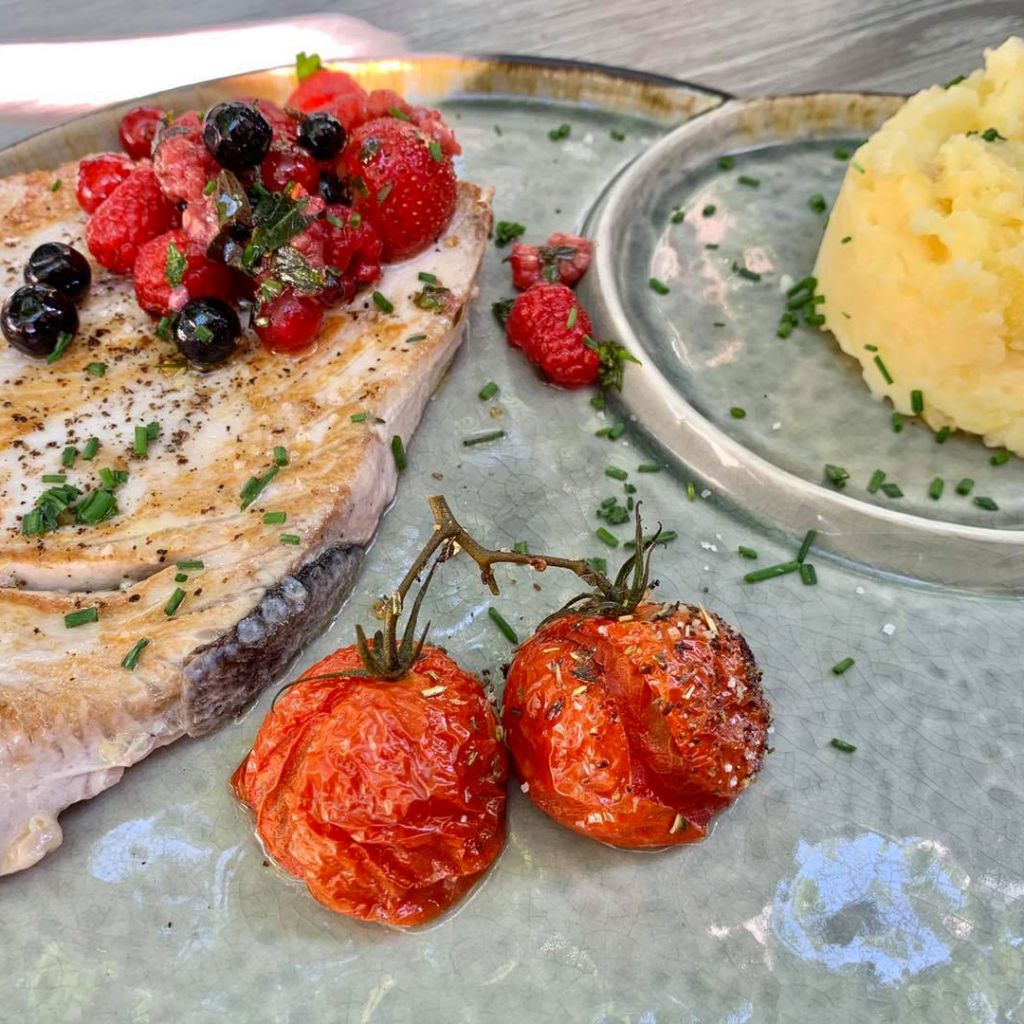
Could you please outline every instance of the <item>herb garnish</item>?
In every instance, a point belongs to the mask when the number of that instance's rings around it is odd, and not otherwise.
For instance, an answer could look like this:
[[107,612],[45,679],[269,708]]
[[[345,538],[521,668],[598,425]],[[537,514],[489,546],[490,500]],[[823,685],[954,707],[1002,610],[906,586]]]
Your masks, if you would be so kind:
[[519,644],[519,639],[516,633],[513,629],[500,613],[492,605],[488,609],[488,616],[510,643]]
[[571,133],[571,125],[567,123],[563,123],[555,128],[549,130],[548,137],[551,141],[559,141],[568,138]]
[[120,666],[129,671],[134,671],[138,664],[141,653],[148,646],[150,642],[149,638],[141,637],[133,646],[122,660]]
[[180,286],[183,281],[184,274],[187,268],[188,264],[185,256],[172,240],[167,246],[165,260],[164,277],[167,284],[173,288]]
[[386,314],[390,314],[394,312],[394,306],[391,301],[386,298],[381,292],[375,290],[372,294],[372,299],[375,305]]
[[827,202],[822,194],[813,194],[808,200],[808,205],[812,212],[819,214],[826,212],[827,208]]
[[85,368],[86,372],[93,376],[100,378],[104,377],[107,367],[105,363],[98,362],[94,362],[88,364]]
[[301,82],[308,78],[321,69],[322,65],[321,59],[319,55],[315,53],[307,55],[303,50],[295,56],[295,71],[297,79]]
[[743,577],[746,583],[757,583],[780,576],[799,571],[800,563],[795,560],[770,566],[750,572]]
[[858,750],[856,746],[838,738],[832,738],[830,741],[830,745],[836,749],[845,753],[852,753]]
[[525,226],[517,222],[501,220],[495,225],[494,236],[494,242],[496,246],[500,248],[507,245],[524,234],[526,230]]
[[499,439],[507,435],[503,429],[500,429],[469,437],[464,438],[462,442],[463,446],[469,447]]
[[173,616],[180,606],[186,595],[184,590],[177,586],[166,604],[164,608],[165,615],[169,617]]
[[83,625],[97,622],[99,617],[99,608],[95,607],[84,608],[64,615],[64,624],[67,629],[75,628]]
[[850,668],[854,666],[855,660],[851,657],[845,657],[833,666],[831,671],[835,675],[842,675]]
[[60,332],[54,349],[46,358],[46,363],[51,365],[60,359],[67,350],[70,345],[73,338],[72,334],[68,332]]
[[478,398],[482,401],[488,401],[499,393],[499,387],[494,381],[490,381],[483,386],[478,393]]
[[407,468],[408,462],[407,454],[403,446],[402,438],[398,435],[394,435],[391,440],[391,448],[394,461],[397,470],[400,474]]
[[670,290],[668,286],[658,278],[652,276],[649,279],[649,287],[655,292],[660,295],[664,295],[668,294]]
[[279,538],[280,544],[297,545],[301,543],[301,537],[294,534],[281,534]]
[[284,511],[269,511],[264,513],[263,519],[263,523],[267,525],[283,525],[287,520],[287,513]]
[[825,476],[829,482],[838,488],[844,487],[850,476],[849,472],[843,467],[831,464],[826,464],[824,471]]

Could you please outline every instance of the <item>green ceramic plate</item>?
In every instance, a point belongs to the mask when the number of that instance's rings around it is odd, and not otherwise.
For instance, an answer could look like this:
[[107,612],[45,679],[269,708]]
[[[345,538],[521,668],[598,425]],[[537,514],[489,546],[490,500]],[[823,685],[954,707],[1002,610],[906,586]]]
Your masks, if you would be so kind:
[[[706,360],[724,347],[718,319],[662,261],[677,245],[680,260],[705,272],[691,224],[666,236],[661,211],[711,190],[725,211],[739,195],[711,166],[720,149],[763,149],[763,135],[741,142],[725,129],[700,161],[681,150],[650,188],[650,219],[608,292],[629,315],[645,366],[629,368],[628,406],[597,412],[586,395],[547,388],[502,338],[488,307],[510,289],[502,249],[487,258],[466,344],[410,446],[411,462],[355,592],[330,630],[301,656],[297,670],[347,641],[375,597],[391,588],[431,528],[424,495],[441,490],[481,539],[618,558],[595,537],[599,502],[624,491],[604,467],[626,469],[649,514],[680,534],[660,557],[661,593],[703,601],[743,629],[763,667],[777,720],[765,772],[703,844],[654,855],[631,855],[589,842],[557,827],[513,789],[508,848],[486,880],[456,912],[426,930],[401,935],[331,915],[267,863],[227,785],[270,701],[216,735],[160,750],[100,797],[64,813],[65,844],[31,871],[1,880],[0,1020],[46,1022],[274,1021],[664,1024],[669,1022],[1010,1021],[1024,1013],[1023,725],[1019,647],[1020,603],[1007,586],[1000,597],[911,582],[878,572],[851,528],[884,542],[894,521],[864,513],[842,519],[807,468],[830,436],[852,464],[848,424],[839,418],[784,422],[785,446],[771,436],[774,365],[808,352],[822,374],[842,358],[825,337],[801,336],[763,356],[780,304],[772,286],[746,292],[726,279],[736,353],[727,378]],[[365,79],[443,102],[465,148],[461,174],[496,186],[496,216],[525,223],[531,241],[603,216],[594,209],[621,171],[679,122],[717,107],[722,97],[692,87],[603,69],[515,60],[425,58],[360,66]],[[429,599],[436,638],[470,668],[499,681],[512,649],[485,614],[493,602],[522,635],[572,592],[569,580],[507,571],[497,600],[482,593],[471,566],[448,564]],[[795,126],[790,153],[770,149],[748,158],[771,183],[777,216],[771,231],[735,235],[722,218],[723,244],[778,246],[778,265],[795,274],[814,254],[807,192],[836,186],[840,168]],[[49,164],[112,143],[117,110],[91,116],[0,154],[0,172]],[[749,586],[743,572],[792,557],[797,532],[826,516],[828,545],[858,562],[812,552],[820,583],[804,587],[795,576]],[[168,102],[181,107],[239,93],[282,95],[284,71],[179,91]],[[740,487],[734,472],[757,457],[772,469],[764,487]],[[662,308],[645,284],[652,269],[672,282],[674,306]],[[836,403],[860,402],[856,375],[835,370]],[[499,424],[507,433],[500,442],[465,449],[461,438]],[[722,420],[723,401],[748,407],[747,421]],[[594,432],[620,420],[627,428],[613,443]],[[779,510],[783,474],[799,497]],[[546,132],[566,121],[570,138],[551,143]],[[486,404],[476,394],[491,379],[501,392]],[[828,745],[834,735],[858,746],[851,756]],[[857,664],[839,678],[830,667],[849,655]],[[756,563],[738,558],[740,543],[758,550]],[[902,480],[922,470],[908,454]],[[1006,561],[1022,557],[1015,541],[1004,548]],[[945,554],[962,563],[956,537]]]

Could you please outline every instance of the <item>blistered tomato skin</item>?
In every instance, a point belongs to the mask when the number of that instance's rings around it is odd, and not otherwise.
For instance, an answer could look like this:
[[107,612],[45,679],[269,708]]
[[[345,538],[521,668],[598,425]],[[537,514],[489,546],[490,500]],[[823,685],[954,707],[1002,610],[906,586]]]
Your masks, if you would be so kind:
[[413,670],[398,682],[357,677],[316,679],[361,667],[355,648],[344,648],[314,666],[280,698],[261,727],[252,750],[233,776],[234,791],[255,811],[257,831],[267,851],[282,868],[305,882],[313,896],[330,909],[364,920],[399,926],[423,924],[445,911],[467,893],[498,856],[504,842],[507,763],[493,711],[478,681],[439,650],[426,648]]
[[705,837],[712,817],[732,803],[757,774],[766,751],[770,710],[760,687],[760,672],[743,637],[719,619],[691,606],[643,603],[626,620],[568,614],[548,622],[517,651],[505,685],[503,719],[512,760],[531,800],[563,825],[599,841],[626,848],[660,847],[695,842]]

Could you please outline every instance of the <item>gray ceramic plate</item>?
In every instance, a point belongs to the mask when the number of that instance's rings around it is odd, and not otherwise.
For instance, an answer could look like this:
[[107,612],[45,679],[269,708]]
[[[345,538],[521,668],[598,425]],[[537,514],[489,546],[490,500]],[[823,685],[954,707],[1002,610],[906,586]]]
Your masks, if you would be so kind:
[[[765,772],[703,844],[656,855],[630,855],[585,841],[555,826],[513,791],[508,848],[488,878],[458,911],[427,930],[400,935],[333,916],[265,862],[226,779],[250,745],[270,696],[245,719],[200,742],[184,741],[152,756],[101,797],[65,813],[65,845],[30,872],[1,880],[0,1020],[47,1022],[290,1021],[415,1022],[630,1022],[1010,1021],[1024,1013],[1023,728],[1018,599],[923,585],[816,552],[817,587],[791,576],[752,587],[742,573],[792,556],[795,532],[819,514],[833,516],[812,479],[798,503],[807,519],[737,483],[736,466],[757,457],[799,482],[808,447],[847,435],[847,423],[789,424],[786,452],[758,431],[774,414],[754,400],[771,363],[759,355],[764,323],[778,319],[778,293],[744,295],[730,332],[737,342],[736,376],[719,385],[708,367],[678,371],[679,339],[703,353],[722,343],[705,309],[652,306],[646,286],[653,251],[641,247],[613,288],[643,339],[645,367],[630,367],[629,408],[597,413],[584,395],[546,388],[501,338],[488,306],[510,290],[501,249],[488,256],[466,345],[410,446],[411,464],[354,593],[334,626],[300,658],[298,669],[348,640],[374,597],[391,588],[431,527],[423,496],[441,489],[473,530],[497,544],[517,541],[615,558],[594,536],[598,503],[623,489],[602,471],[609,464],[629,471],[650,514],[680,534],[663,552],[658,572],[663,593],[700,599],[743,628],[762,665],[777,720]],[[461,173],[497,186],[496,215],[528,224],[531,241],[584,223],[618,174],[676,123],[718,105],[720,97],[676,83],[555,63],[428,58],[382,62],[356,69],[372,82],[443,102],[466,150]],[[452,563],[431,597],[435,636],[472,669],[497,676],[511,649],[485,614],[489,603],[469,567]],[[779,223],[761,244],[778,245],[794,270],[814,254],[806,203],[812,173],[835,186],[837,169],[797,139],[787,155],[777,148],[749,158],[799,170],[772,178]],[[50,163],[111,143],[117,111],[97,114],[0,155],[0,172]],[[571,593],[571,582],[508,572],[497,605],[522,634]],[[676,203],[706,187],[732,204],[731,184],[714,176],[714,146],[693,163],[683,150],[652,186],[652,203]],[[175,93],[178,106],[242,92],[281,95],[288,78],[272,72]],[[461,438],[498,423],[508,435],[495,445],[463,448]],[[740,432],[719,417],[722,398],[751,410]],[[806,336],[781,353],[819,349],[840,361],[824,339]],[[839,523],[828,539],[834,549],[859,554]],[[614,443],[594,433],[620,418],[630,426]],[[573,125],[568,141],[550,143],[546,131],[563,121]],[[476,393],[490,379],[502,387],[496,401],[481,404]],[[763,136],[740,144],[723,129],[720,146],[758,148]],[[631,409],[661,436],[656,444],[631,421]],[[852,756],[828,746],[833,735],[858,745]],[[893,523],[881,518],[865,529],[884,540]],[[829,668],[846,655],[857,664],[840,678]],[[664,460],[663,472],[638,475],[638,464]],[[737,557],[739,543],[759,550],[756,564]]]

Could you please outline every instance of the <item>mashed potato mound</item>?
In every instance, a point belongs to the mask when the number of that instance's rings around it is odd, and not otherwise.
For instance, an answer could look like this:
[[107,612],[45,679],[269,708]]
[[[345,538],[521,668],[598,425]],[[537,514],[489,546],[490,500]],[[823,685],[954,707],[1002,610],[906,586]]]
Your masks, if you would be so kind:
[[[859,359],[871,392],[889,397],[898,411],[911,413],[911,391],[923,392],[925,420],[934,430],[946,426],[982,435],[986,443],[1024,455],[1024,41],[1013,37],[997,49],[986,52],[986,67],[947,89],[937,85],[912,97],[853,157],[825,232],[815,268],[828,325],[845,352]],[[888,384],[875,360],[876,353],[893,379]]]

